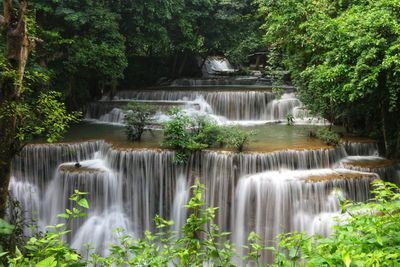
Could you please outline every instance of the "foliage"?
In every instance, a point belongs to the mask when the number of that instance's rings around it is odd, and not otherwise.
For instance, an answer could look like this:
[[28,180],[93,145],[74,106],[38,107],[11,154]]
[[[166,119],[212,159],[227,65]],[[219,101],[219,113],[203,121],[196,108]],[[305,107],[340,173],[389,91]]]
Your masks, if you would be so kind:
[[294,123],[294,115],[290,113],[289,113],[286,115],[287,125],[293,125]]
[[279,48],[284,65],[290,70],[301,99],[313,114],[320,114],[333,123],[344,123],[351,128],[359,129],[368,134],[379,132],[378,140],[382,140],[382,145],[388,156],[397,154],[399,144],[399,129],[400,124],[398,114],[400,106],[398,99],[400,95],[398,75],[400,68],[399,59],[400,13],[398,0],[356,1],[303,1],[291,0],[289,1],[263,1],[260,10],[266,20],[263,26],[265,33],[265,43],[272,48]]
[[273,87],[272,89],[272,93],[275,99],[280,99],[285,91],[283,88],[279,87]]
[[80,113],[68,113],[66,110],[65,104],[59,101],[62,94],[54,91],[49,91],[47,92],[42,92],[35,98],[30,101],[19,103],[12,101],[5,102],[0,108],[0,119],[6,120],[12,116],[17,117],[16,134],[16,139],[23,143],[30,140],[36,136],[45,136],[48,142],[52,142],[62,137],[63,134],[66,130],[71,122],[76,122]]
[[400,241],[400,236],[398,232],[400,225],[400,190],[398,186],[379,180],[375,180],[372,184],[374,188],[372,191],[373,197],[370,201],[363,203],[344,202],[342,205],[342,210],[345,215],[334,228],[335,232],[330,236],[325,238],[320,236],[316,236],[308,237],[301,233],[285,234],[281,236],[280,246],[290,253],[286,254],[281,251],[277,254],[276,261],[276,266],[339,266],[354,267],[358,266],[362,267],[375,266],[398,266],[400,263],[400,255],[398,252],[398,245]]
[[250,142],[251,137],[255,135],[255,131],[247,131],[242,129],[238,127],[231,127],[230,129],[229,127],[225,133],[225,141],[228,147],[235,148],[238,152],[242,152],[247,144]]
[[113,245],[111,249],[111,255],[105,258],[93,255],[92,264],[100,264],[103,266],[110,266],[114,264],[118,266],[124,265],[133,266],[166,266],[170,264],[174,266],[202,266],[206,263],[216,266],[236,266],[231,262],[234,255],[233,246],[227,239],[228,233],[219,232],[218,226],[213,223],[215,216],[216,208],[207,208],[203,197],[204,191],[204,186],[198,183],[192,187],[193,195],[186,206],[190,214],[181,230],[181,236],[177,233],[169,231],[168,228],[173,222],[165,220],[157,216],[155,220],[157,227],[160,232],[153,234],[147,230],[143,240],[134,240],[127,235],[120,236],[120,245]]
[[128,140],[135,141],[139,141],[144,131],[146,126],[151,125],[153,121],[152,117],[155,111],[155,107],[144,103],[132,102],[127,105],[125,109],[125,114],[124,121],[126,125],[125,127],[125,131],[127,135]]
[[8,237],[12,235],[10,234],[13,234],[15,227],[4,220],[2,219],[0,219],[0,257],[1,257],[7,254],[9,252],[5,249],[7,249],[7,247],[4,248],[4,244],[5,242],[3,240]]
[[[259,266],[265,266],[260,262],[261,254],[266,251],[273,251],[275,255],[275,263],[269,266],[396,266],[400,264],[400,256],[398,252],[400,217],[400,188],[393,184],[377,180],[372,183],[373,187],[371,200],[361,203],[346,201],[342,202],[342,215],[334,228],[335,232],[331,236],[323,237],[318,235],[308,236],[302,233],[287,233],[281,234],[278,248],[266,247],[258,235],[251,231],[248,237],[247,254],[241,259],[235,254],[233,246],[229,239],[230,234],[221,232],[213,222],[217,208],[207,208],[203,196],[205,187],[197,182],[192,188],[192,197],[186,206],[189,215],[179,234],[168,229],[174,223],[156,216],[155,221],[158,231],[154,233],[146,231],[143,239],[137,240],[124,233],[122,229],[118,229],[114,232],[119,236],[119,243],[110,246],[110,255],[103,257],[93,253],[87,261],[82,259],[77,253],[61,241],[62,237],[69,234],[68,225],[69,220],[86,215],[80,209],[89,207],[83,193],[76,190],[74,194],[70,199],[76,206],[59,215],[60,218],[65,218],[68,222],[49,227],[47,232],[30,238],[22,252],[17,248],[15,257],[7,257],[9,266],[56,266],[85,266],[89,264],[100,266],[165,266],[171,264],[175,266],[202,266],[206,264],[213,266],[235,266],[240,260],[244,265]],[[8,234],[12,230],[12,226],[2,224],[2,233]]]
[[[41,40],[32,58],[43,67],[52,71],[51,80],[53,86],[63,91],[68,98],[68,105],[77,108],[93,98],[98,98],[108,91],[113,92],[119,84],[134,86],[144,78],[130,71],[141,72],[149,82],[154,83],[161,76],[175,76],[183,73],[187,61],[198,56],[205,58],[209,55],[225,55],[235,64],[247,63],[247,55],[264,48],[259,28],[263,21],[257,12],[259,5],[257,0],[222,0],[166,0],[161,2],[157,0],[97,1],[83,0],[60,1],[56,0],[33,0],[29,6],[29,34]],[[158,77],[148,77],[149,73],[158,75]],[[178,70],[181,65],[182,71]]]
[[[26,221],[25,213],[20,204],[16,199],[9,197],[7,204],[7,221],[0,219],[0,255],[3,254],[9,256],[15,256],[15,247],[21,247],[27,242],[27,237],[25,232],[30,223],[34,224],[34,221],[30,222]],[[2,263],[5,265],[4,258],[0,257],[0,267]],[[30,226],[33,227],[33,225]]]
[[217,1],[215,19],[210,30],[215,33],[213,35],[209,34],[205,36],[215,36],[213,40],[219,46],[215,46],[214,50],[224,52],[232,64],[240,65],[248,63],[248,55],[252,54],[252,53],[265,50],[264,44],[262,40],[262,33],[259,29],[263,22],[263,18],[258,11],[260,4],[258,0],[226,0],[222,1]]
[[82,266],[86,266],[80,255],[66,244],[63,240],[70,232],[68,225],[71,219],[78,218],[86,215],[81,208],[88,209],[89,207],[87,200],[83,197],[88,193],[85,193],[75,190],[74,194],[69,199],[73,202],[73,207],[71,210],[67,209],[64,214],[60,214],[58,217],[66,220],[66,222],[52,226],[48,226],[45,233],[39,233],[29,238],[29,239],[23,248],[24,253],[22,253],[20,248],[16,247],[15,256],[7,257],[8,266],[13,267],[28,267],[33,266],[41,267],[72,266],[77,267]]
[[169,111],[169,114],[172,118],[164,124],[164,138],[162,144],[168,147],[176,149],[177,153],[175,158],[175,162],[182,163],[186,161],[191,152],[204,149],[221,142],[222,128],[207,119],[203,117],[195,117],[193,119],[178,109],[174,108]]
[[320,139],[325,143],[328,145],[337,145],[341,143],[340,137],[337,133],[330,129],[326,127],[321,127],[323,128],[319,128],[315,133],[315,137],[319,138]]
[[175,161],[177,163],[182,163],[186,161],[188,157],[188,150],[192,145],[192,137],[188,129],[190,125],[191,121],[190,117],[184,114],[177,109],[172,109],[170,112],[171,120],[165,123],[163,131],[164,137],[162,144],[168,147],[171,147],[177,150]]
[[59,88],[63,90],[68,98],[68,104],[76,108],[89,100],[91,96],[99,97],[103,88],[110,88],[115,85],[117,81],[123,77],[123,72],[127,65],[127,61],[125,53],[125,37],[120,33],[118,21],[119,16],[108,7],[106,2],[85,0],[61,1],[53,0],[49,1],[33,0],[33,8],[38,26],[37,37],[42,39],[44,45],[39,47],[36,55],[38,61],[42,62],[53,71],[52,81]]
[[177,150],[175,161],[183,164],[187,159],[189,154],[194,151],[200,150],[214,146],[218,146],[221,147],[225,145],[235,149],[241,153],[244,149],[245,145],[249,143],[251,136],[255,135],[255,131],[247,131],[243,130],[238,127],[222,127],[204,117],[199,116],[192,118],[186,115],[177,109],[173,109],[170,114],[172,119],[164,124],[164,136],[163,145],[173,148]]
[[205,144],[209,147],[222,142],[224,128],[220,126],[214,122],[206,118],[201,116],[197,116],[194,121],[192,125],[192,132],[194,136],[194,139],[196,142]]

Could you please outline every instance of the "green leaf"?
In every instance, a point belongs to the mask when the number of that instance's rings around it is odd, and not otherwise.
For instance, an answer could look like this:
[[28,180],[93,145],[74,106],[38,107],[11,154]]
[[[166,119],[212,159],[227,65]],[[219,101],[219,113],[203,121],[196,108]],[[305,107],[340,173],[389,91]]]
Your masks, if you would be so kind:
[[89,209],[89,205],[88,201],[84,198],[80,199],[77,203],[78,205],[84,208]]
[[54,256],[51,256],[41,261],[34,266],[36,267],[55,267],[57,264],[57,262]]
[[0,235],[9,235],[13,233],[15,227],[4,220],[2,219],[0,219]]
[[69,218],[69,215],[67,214],[58,214],[57,217],[67,219]]
[[343,261],[346,267],[349,267],[351,263],[351,259],[349,254],[345,254],[342,258]]

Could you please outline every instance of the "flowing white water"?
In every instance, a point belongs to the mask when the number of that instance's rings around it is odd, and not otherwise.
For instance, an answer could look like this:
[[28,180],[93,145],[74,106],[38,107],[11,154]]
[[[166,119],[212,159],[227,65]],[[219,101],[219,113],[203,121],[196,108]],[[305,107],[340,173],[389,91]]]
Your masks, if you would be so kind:
[[[74,144],[31,145],[23,149],[20,156],[14,159],[10,190],[27,211],[38,211],[39,226],[60,222],[56,215],[71,207],[68,198],[75,188],[88,193],[91,208],[86,218],[80,218],[71,223],[73,234],[66,239],[75,248],[85,255],[84,244],[89,243],[100,253],[108,254],[107,245],[114,242],[116,237],[111,231],[115,228],[123,228],[135,238],[140,238],[145,230],[154,230],[153,218],[157,215],[175,221],[173,229],[177,230],[184,224],[187,214],[184,206],[190,196],[190,186],[198,179],[206,186],[205,199],[210,206],[219,208],[215,220],[222,230],[234,232],[232,239],[241,252],[240,246],[246,243],[248,231],[257,231],[268,243],[280,232],[296,230],[314,233],[329,234],[332,219],[338,212],[338,197],[346,197],[357,200],[364,200],[368,198],[369,181],[385,172],[352,168],[345,164],[356,156],[370,158],[377,155],[376,144],[360,143],[348,143],[333,149],[290,150],[267,153],[235,153],[216,151],[204,151],[193,154],[186,165],[179,167],[173,163],[174,152],[162,150],[146,150],[116,149],[102,141]],[[311,118],[293,93],[288,92],[279,99],[274,99],[272,92],[260,90],[232,90],[222,91],[188,90],[176,91],[156,90],[152,91],[134,91],[118,92],[115,101],[99,101],[89,106],[86,118],[109,123],[122,124],[124,115],[120,108],[132,99],[157,102],[161,106],[155,118],[159,123],[169,119],[165,111],[172,105],[178,104],[188,116],[206,116],[223,125],[235,124],[250,125],[281,121],[285,124],[287,114],[293,114],[295,124],[324,123],[320,120]],[[264,260],[271,261],[271,255],[264,254]],[[376,173],[372,177],[364,171]],[[77,160],[81,166],[75,167]]]
[[187,203],[189,196],[189,188],[188,188],[186,179],[185,175],[181,174],[180,174],[178,178],[176,183],[175,194],[172,210],[172,212],[170,218],[173,218],[174,220],[173,230],[178,232],[184,224],[186,220],[187,212],[187,208],[186,210],[185,206]]
[[[267,91],[181,91],[155,90],[157,91],[120,91],[115,98],[114,107],[111,100],[107,102],[101,101],[89,105],[86,114],[86,119],[98,122],[117,124],[123,124],[124,114],[120,107],[122,100],[128,102],[129,100],[144,101],[153,101],[153,103],[166,104],[175,104],[180,106],[184,104],[182,108],[183,112],[190,116],[205,116],[213,120],[222,125],[230,125],[234,124],[245,125],[254,125],[275,122],[282,122],[286,123],[288,114],[294,115],[294,124],[324,124],[325,120],[310,116],[294,93],[285,93],[279,99],[275,99],[272,93]],[[169,119],[162,108],[154,118],[159,123]]]
[[[243,254],[242,246],[246,244],[248,234],[254,230],[269,245],[275,245],[276,237],[279,233],[291,231],[306,231],[310,234],[318,233],[329,234],[333,215],[339,212],[339,203],[338,196],[344,195],[348,198],[359,201],[366,200],[369,195],[369,183],[378,176],[371,177],[369,173],[340,170],[324,169],[316,169],[314,170],[302,170],[290,171],[282,170],[265,172],[242,177],[238,183],[236,191],[233,239],[239,251]],[[359,175],[360,179],[329,180],[328,176],[340,174],[344,175],[348,173],[355,175]],[[316,175],[322,181],[310,182],[306,180]],[[272,255],[267,252],[264,256],[270,263]],[[325,181],[322,177],[327,177]]]
[[400,168],[399,164],[381,157],[373,155],[374,156],[349,156],[342,159],[338,164],[338,166],[344,168],[357,171],[370,172],[378,174],[381,178],[391,182],[398,183],[400,177],[397,172]]

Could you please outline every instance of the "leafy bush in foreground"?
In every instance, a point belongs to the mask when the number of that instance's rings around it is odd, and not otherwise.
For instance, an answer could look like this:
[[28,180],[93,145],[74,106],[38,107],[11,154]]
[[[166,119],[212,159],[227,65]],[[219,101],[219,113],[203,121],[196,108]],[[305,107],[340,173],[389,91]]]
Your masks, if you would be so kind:
[[[16,247],[15,250],[14,255],[7,257],[8,266],[13,267],[29,267],[33,266],[38,267],[57,267],[62,266],[75,267],[86,266],[86,263],[79,254],[66,243],[62,240],[71,232],[68,228],[68,223],[72,220],[86,215],[80,208],[89,208],[87,200],[83,197],[86,193],[75,190],[75,192],[69,199],[77,206],[70,210],[68,208],[65,213],[57,216],[66,220],[66,222],[51,226],[46,226],[46,232],[42,233],[38,233],[29,238],[23,248]],[[8,256],[8,254],[4,254],[3,256]]]
[[316,236],[308,237],[301,233],[292,233],[281,235],[280,247],[288,250],[287,254],[281,252],[277,253],[275,266],[306,266],[310,267],[331,266],[361,267],[384,266],[400,266],[400,190],[398,186],[378,180],[372,183],[374,188],[372,192],[374,196],[371,200],[365,203],[356,203],[346,202],[342,203],[342,209],[347,215],[344,221],[334,227],[335,232],[330,236],[325,238],[317,235]]
[[144,239],[135,240],[121,230],[116,231],[120,235],[119,243],[111,246],[109,256],[103,257],[92,253],[89,259],[85,260],[75,251],[62,241],[62,237],[69,234],[68,225],[69,220],[84,215],[79,207],[88,208],[88,202],[78,190],[70,199],[78,206],[58,216],[66,219],[66,223],[49,227],[46,233],[30,238],[24,249],[22,254],[17,247],[15,256],[8,256],[7,263],[11,266],[27,267],[32,266],[38,267],[51,266],[85,266],[89,264],[96,266],[227,266],[243,265],[248,266],[267,266],[260,262],[261,254],[268,250],[275,252],[275,262],[269,266],[306,266],[310,267],[329,266],[363,267],[376,266],[400,266],[400,255],[399,251],[400,237],[400,189],[396,185],[378,180],[373,182],[373,198],[365,203],[342,202],[342,211],[345,215],[343,220],[334,228],[335,232],[330,237],[308,236],[302,233],[287,233],[279,236],[280,241],[278,249],[264,246],[260,238],[254,233],[250,233],[248,239],[247,254],[242,257],[235,254],[233,245],[229,240],[229,233],[220,232],[217,226],[213,222],[217,208],[207,208],[203,196],[204,186],[197,183],[193,186],[193,196],[186,206],[189,216],[181,230],[181,234],[168,230],[172,222],[156,216],[155,221],[158,230],[155,234],[146,230]]
[[204,186],[198,183],[192,187],[193,191],[193,196],[186,206],[190,214],[181,230],[183,235],[179,237],[178,233],[168,231],[169,226],[174,222],[164,220],[158,216],[154,219],[159,232],[154,234],[148,231],[145,232],[145,238],[142,240],[134,240],[128,235],[123,235],[119,238],[120,244],[111,246],[111,254],[107,257],[94,256],[90,263],[105,266],[123,265],[134,266],[202,266],[206,263],[210,263],[210,266],[235,266],[232,261],[234,254],[232,244],[228,241],[224,241],[229,233],[224,233],[220,232],[218,226],[213,223],[217,208],[206,208],[203,196]]

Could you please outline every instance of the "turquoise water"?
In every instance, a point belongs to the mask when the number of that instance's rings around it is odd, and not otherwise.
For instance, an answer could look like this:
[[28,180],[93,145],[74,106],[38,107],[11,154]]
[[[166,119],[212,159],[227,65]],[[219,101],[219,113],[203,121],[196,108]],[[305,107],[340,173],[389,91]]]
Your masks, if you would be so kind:
[[[317,126],[293,126],[273,124],[265,125],[247,127],[241,127],[249,131],[253,130],[256,132],[246,150],[253,151],[271,151],[289,149],[305,149],[327,147],[319,140],[308,136],[310,130]],[[87,140],[100,139],[105,140],[118,147],[139,148],[160,148],[162,139],[162,131],[158,130],[148,131],[144,133],[140,142],[132,142],[128,141],[125,134],[124,127],[105,124],[99,124],[83,122],[79,124],[72,126],[65,136],[62,142],[78,142]]]

